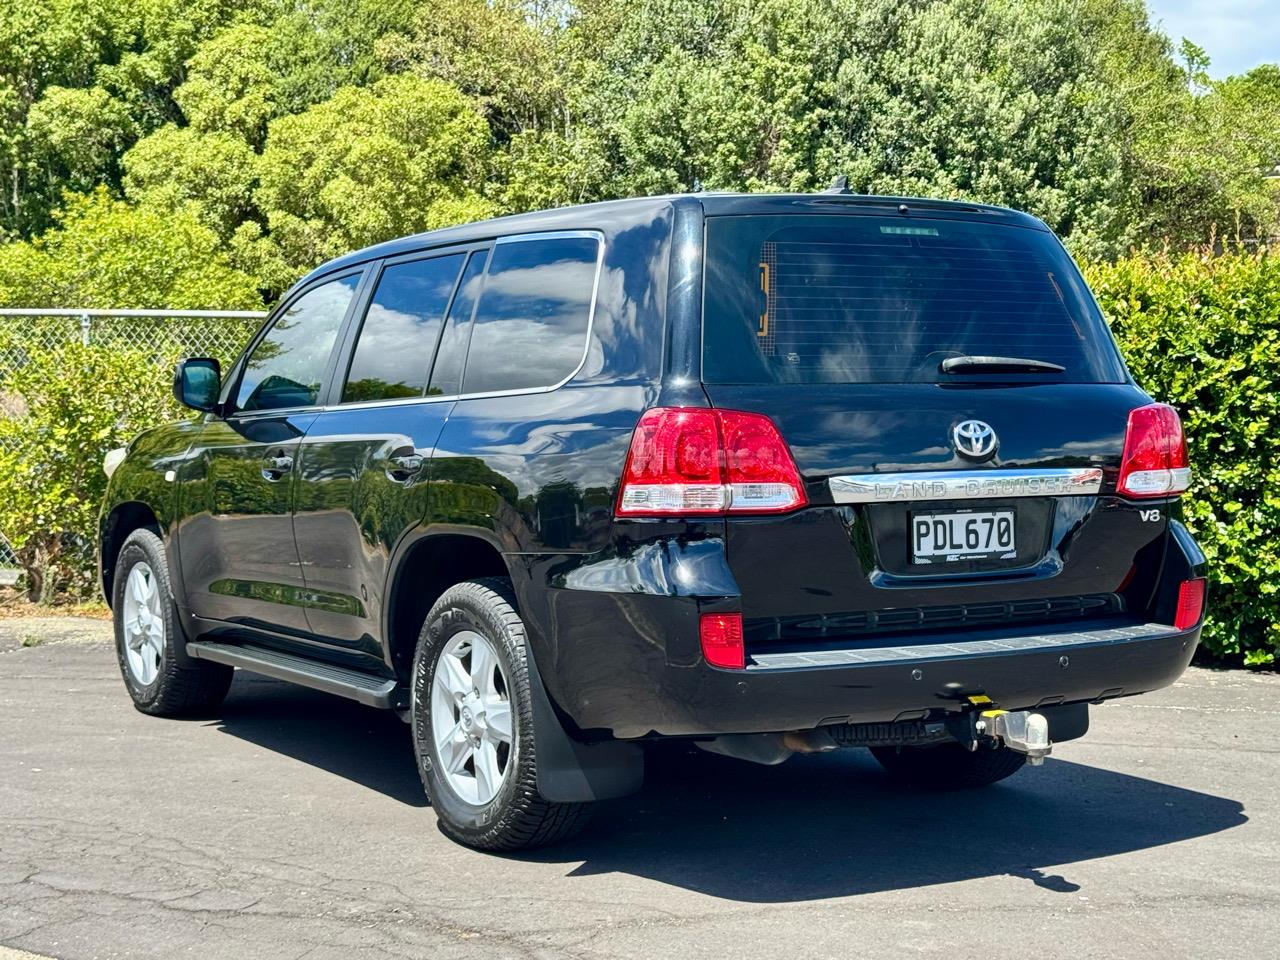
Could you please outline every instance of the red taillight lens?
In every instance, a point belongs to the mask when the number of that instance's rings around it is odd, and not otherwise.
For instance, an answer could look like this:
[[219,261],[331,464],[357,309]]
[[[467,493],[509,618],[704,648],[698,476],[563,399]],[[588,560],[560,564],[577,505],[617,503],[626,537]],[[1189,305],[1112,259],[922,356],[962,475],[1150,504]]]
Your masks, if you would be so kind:
[[619,516],[654,516],[784,512],[806,504],[801,478],[787,446],[769,418],[759,414],[698,408],[655,408],[645,412],[634,430],[620,489],[617,510]]
[[637,425],[632,437],[619,498],[618,513],[622,515],[719,514],[727,507],[727,494],[722,479],[718,420],[714,411],[708,409],[656,408],[646,412]]
[[1205,579],[1195,579],[1182,582],[1179,587],[1178,601],[1174,625],[1177,630],[1185,630],[1193,627],[1200,622],[1203,613],[1206,583]]
[[703,614],[700,618],[700,640],[704,657],[709,664],[720,667],[741,669],[745,668],[745,656],[743,636],[743,624],[741,614]]
[[1152,404],[1131,410],[1129,416],[1121,467],[1116,490],[1123,495],[1140,498],[1178,495],[1185,491],[1191,482],[1185,438],[1179,416],[1173,408],[1164,404]]

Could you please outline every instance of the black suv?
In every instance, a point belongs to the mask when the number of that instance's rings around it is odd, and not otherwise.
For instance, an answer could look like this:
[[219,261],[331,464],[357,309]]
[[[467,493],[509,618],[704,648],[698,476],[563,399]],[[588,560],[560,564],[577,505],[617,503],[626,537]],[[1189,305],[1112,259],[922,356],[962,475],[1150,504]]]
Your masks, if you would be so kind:
[[216,707],[236,666],[401,712],[411,725],[422,780],[447,834],[474,847],[509,850],[566,837],[592,802],[638,788],[646,740],[680,737],[711,751],[773,764],[796,752],[867,746],[893,775],[923,786],[974,786],[998,781],[1087,730],[1089,704],[1169,685],[1186,667],[1200,638],[1206,560],[1173,512],[1190,479],[1180,419],[1133,384],[1079,271],[1042,222],[1007,208],[857,195],[696,195],[614,201],[471,224],[381,244],[322,265],[290,291],[224,378],[212,359],[184,360],[173,381],[178,398],[203,416],[148,431],[108,460],[112,473],[100,528],[101,580],[114,611],[121,673],[139,710],[166,716]]

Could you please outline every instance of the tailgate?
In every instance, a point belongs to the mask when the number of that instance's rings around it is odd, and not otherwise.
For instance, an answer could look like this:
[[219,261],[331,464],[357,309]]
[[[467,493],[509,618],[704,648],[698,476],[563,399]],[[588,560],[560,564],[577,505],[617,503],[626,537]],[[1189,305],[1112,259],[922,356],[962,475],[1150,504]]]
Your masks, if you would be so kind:
[[1163,501],[1134,502],[1114,495],[1130,410],[1151,402],[1130,380],[1081,276],[1052,235],[1040,230],[911,216],[712,217],[707,220],[703,324],[703,382],[712,406],[771,416],[794,455],[807,489],[808,507],[781,517],[730,517],[727,554],[740,587],[748,638],[757,643],[929,631],[935,635],[1011,622],[1133,621],[1144,614],[1162,561],[1167,520]]

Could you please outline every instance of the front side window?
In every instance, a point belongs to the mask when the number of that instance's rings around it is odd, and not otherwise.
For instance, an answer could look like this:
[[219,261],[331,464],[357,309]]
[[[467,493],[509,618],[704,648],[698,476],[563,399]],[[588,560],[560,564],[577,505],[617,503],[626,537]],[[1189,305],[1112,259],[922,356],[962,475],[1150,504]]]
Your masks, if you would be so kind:
[[495,244],[475,315],[463,386],[465,394],[544,388],[561,383],[581,365],[585,354],[601,241],[593,236],[565,235],[526,240],[516,239]]
[[342,394],[343,403],[423,396],[445,313],[463,261],[462,253],[446,256],[389,265],[383,270],[360,331]]
[[311,289],[296,300],[278,316],[272,327],[254,348],[245,365],[236,400],[237,409],[245,411],[267,410],[309,406],[317,402],[324,375],[340,327],[355,293],[360,277],[356,273]]

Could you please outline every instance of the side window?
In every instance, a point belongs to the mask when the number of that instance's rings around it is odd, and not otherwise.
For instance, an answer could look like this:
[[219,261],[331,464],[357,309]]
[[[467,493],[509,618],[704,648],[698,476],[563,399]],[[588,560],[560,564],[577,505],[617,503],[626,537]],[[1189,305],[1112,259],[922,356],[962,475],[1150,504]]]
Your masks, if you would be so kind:
[[316,403],[322,381],[338,331],[353,297],[360,278],[358,273],[316,287],[301,296],[277,318],[273,326],[254,348],[245,365],[236,400],[237,409],[249,411],[308,406]]
[[463,363],[466,358],[473,310],[483,277],[489,250],[480,250],[471,254],[461,279],[442,334],[440,345],[433,368],[428,393],[436,395],[453,395],[460,392]]
[[462,253],[395,264],[386,267],[380,277],[358,337],[341,398],[343,403],[420,396],[424,394],[447,306],[464,259]]
[[482,393],[554,386],[571,375],[581,363],[587,346],[587,335],[600,243],[594,237],[564,236],[527,240],[504,241],[494,245],[485,284],[476,310],[462,393]]

